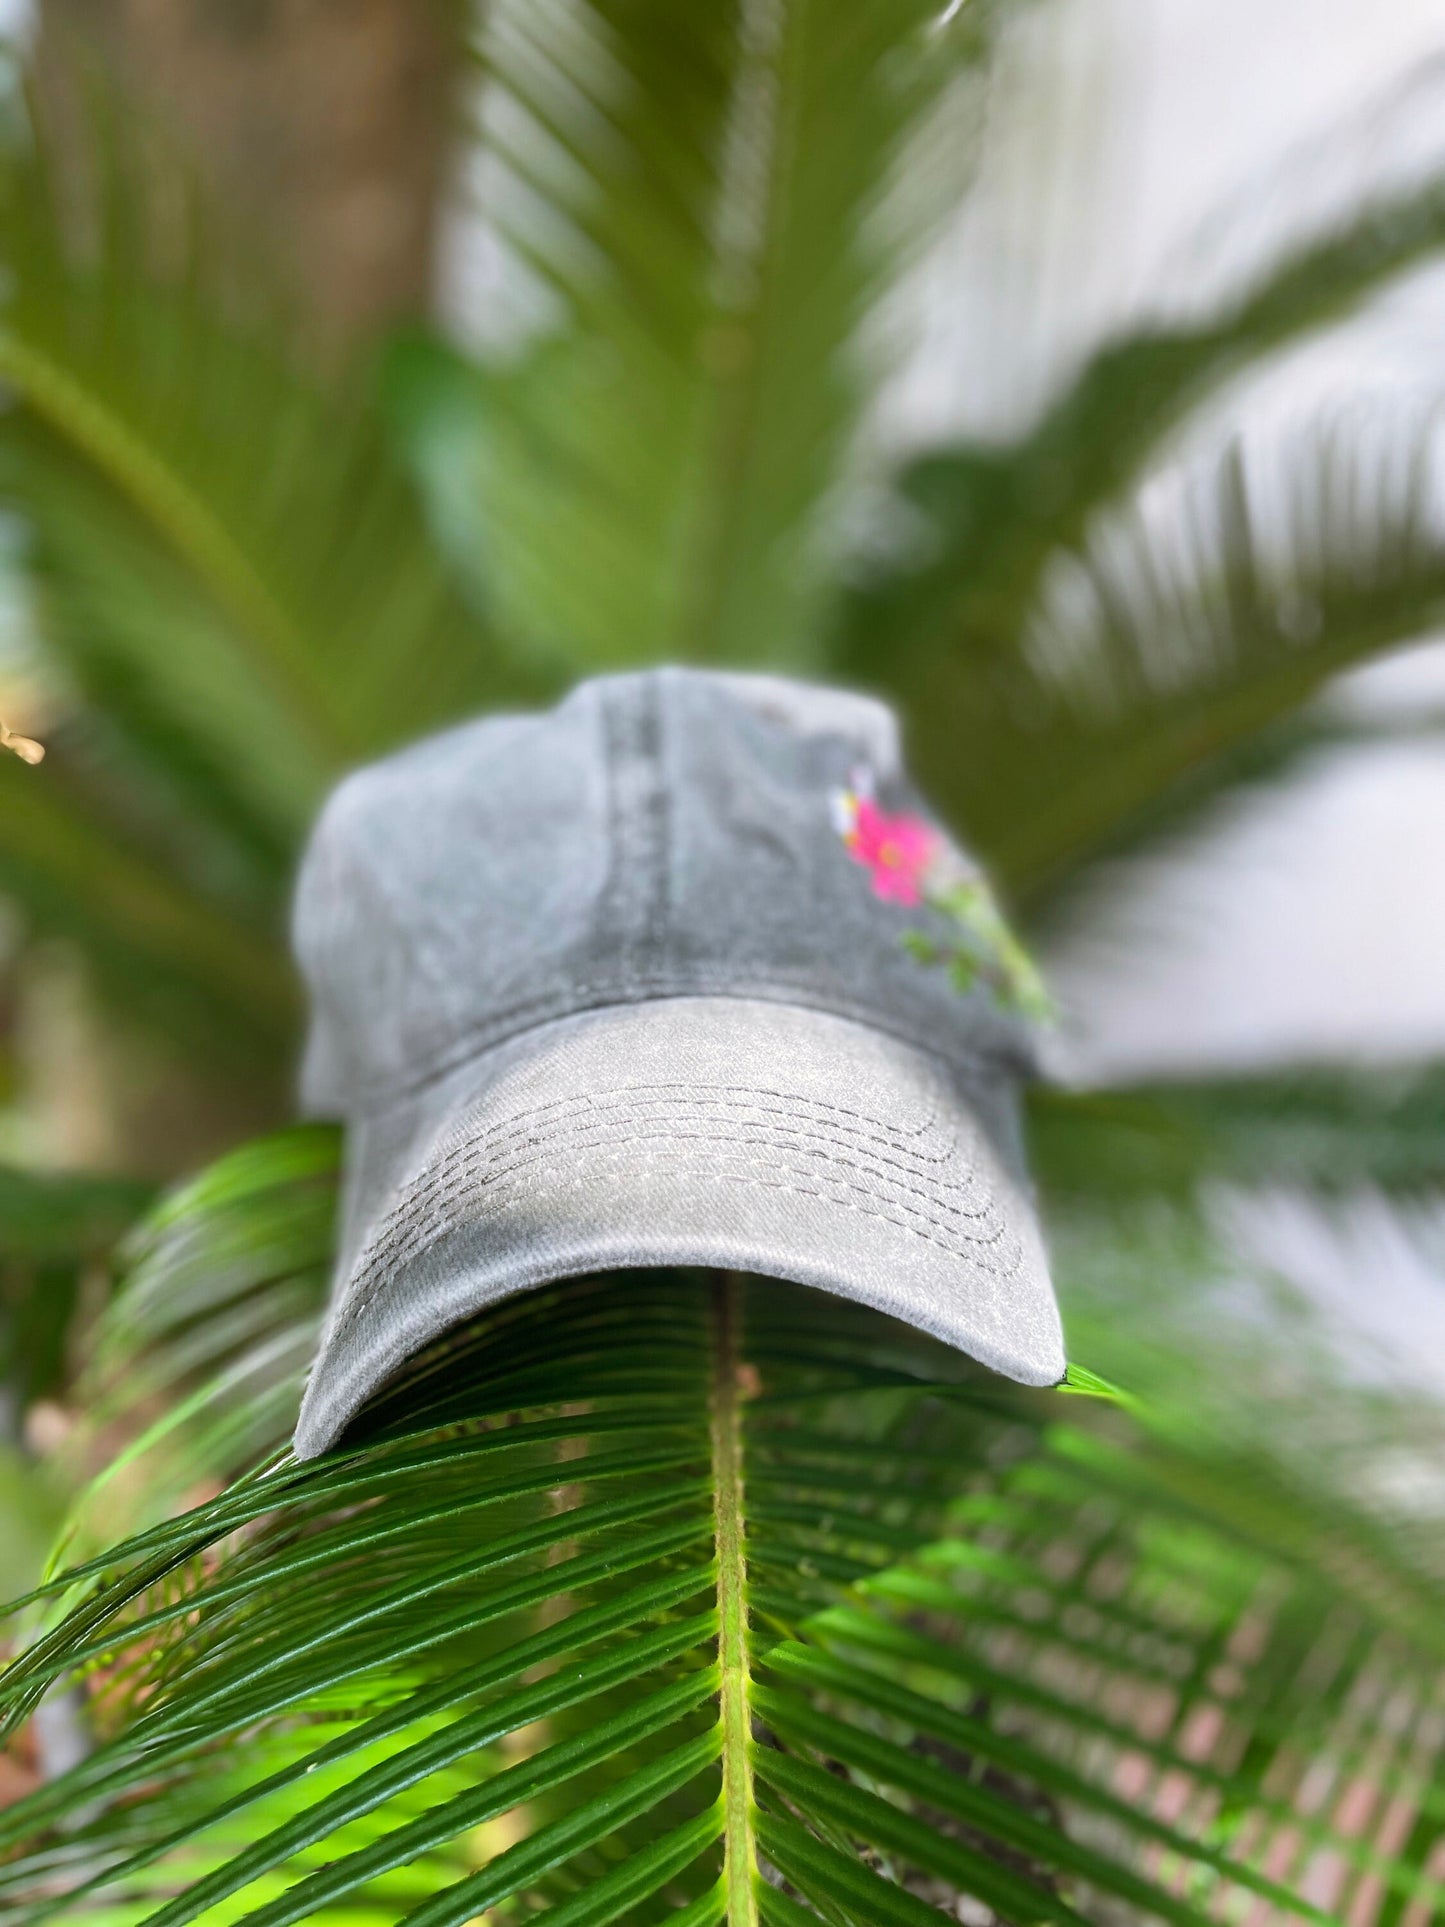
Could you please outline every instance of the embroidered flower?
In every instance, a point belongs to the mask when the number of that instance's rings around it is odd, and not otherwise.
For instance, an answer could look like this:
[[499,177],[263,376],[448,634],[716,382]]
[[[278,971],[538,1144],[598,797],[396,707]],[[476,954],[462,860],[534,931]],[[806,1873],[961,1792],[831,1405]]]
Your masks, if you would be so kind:
[[844,843],[855,860],[869,870],[875,895],[884,900],[914,907],[924,900],[924,877],[940,850],[941,839],[935,830],[921,818],[908,814],[888,814],[866,793],[856,788],[838,793],[835,818],[839,823]]
[[834,825],[853,859],[868,870],[877,898],[908,907],[926,906],[948,920],[958,935],[942,941],[925,930],[904,931],[903,945],[922,965],[946,967],[951,981],[962,993],[983,987],[1002,1005],[1036,1020],[1052,1015],[1051,999],[1030,957],[1014,936],[994,901],[988,882],[937,829],[916,814],[885,812],[875,800],[871,772],[855,770],[848,788],[833,791],[829,799]]

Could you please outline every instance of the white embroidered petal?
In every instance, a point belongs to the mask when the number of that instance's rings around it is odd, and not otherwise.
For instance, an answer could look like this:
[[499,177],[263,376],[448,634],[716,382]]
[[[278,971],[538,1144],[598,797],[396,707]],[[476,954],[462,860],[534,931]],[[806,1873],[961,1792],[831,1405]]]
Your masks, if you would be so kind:
[[829,792],[828,800],[830,819],[839,837],[848,838],[856,829],[859,795],[852,789],[835,789]]

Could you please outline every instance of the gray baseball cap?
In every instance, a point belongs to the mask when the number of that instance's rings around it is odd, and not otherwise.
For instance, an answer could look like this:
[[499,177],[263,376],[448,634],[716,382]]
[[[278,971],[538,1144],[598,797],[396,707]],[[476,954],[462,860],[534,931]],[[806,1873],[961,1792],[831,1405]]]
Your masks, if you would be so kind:
[[773,678],[666,668],[587,681],[549,713],[489,717],[424,742],[344,780],[325,807],[302,866],[294,929],[314,1013],[303,1073],[304,1109],[348,1124],[341,1251],[331,1307],[294,1436],[303,1459],[332,1445],[373,1392],[425,1343],[486,1305],[544,1281],[638,1266],[719,1266],[823,1288],[909,1321],[1025,1384],[1055,1384],[1065,1370],[1059,1319],[1020,1151],[1017,1093],[1032,1069],[1022,957],[995,918],[979,875],[927,816],[902,771],[894,716],[880,704],[849,693]]

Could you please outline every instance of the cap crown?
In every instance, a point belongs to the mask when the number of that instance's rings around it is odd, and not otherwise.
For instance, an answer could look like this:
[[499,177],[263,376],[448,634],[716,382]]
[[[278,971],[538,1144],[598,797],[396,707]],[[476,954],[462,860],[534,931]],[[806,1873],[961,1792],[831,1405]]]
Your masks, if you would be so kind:
[[836,795],[863,778],[886,811],[919,810],[901,767],[894,718],[870,699],[780,679],[670,668],[587,681],[549,713],[490,717],[431,739],[347,779],[326,806],[302,868],[296,914],[296,948],[311,987],[314,1017],[302,1088],[312,1113],[349,1116],[379,1108],[493,1044],[552,1019],[603,1006],[690,995],[772,998],[861,1019],[974,1070],[1027,1065],[1027,1030],[982,987],[964,993],[907,947],[910,930],[946,938],[950,925],[933,909],[880,899],[836,826]]

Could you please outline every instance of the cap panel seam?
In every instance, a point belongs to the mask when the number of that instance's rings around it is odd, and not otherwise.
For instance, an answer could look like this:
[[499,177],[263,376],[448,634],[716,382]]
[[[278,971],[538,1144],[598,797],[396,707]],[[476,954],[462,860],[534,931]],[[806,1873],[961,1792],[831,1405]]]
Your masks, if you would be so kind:
[[642,771],[638,822],[646,890],[640,948],[644,957],[660,958],[666,954],[671,834],[671,810],[662,764],[663,711],[658,677],[643,678],[638,693],[638,750]]
[[662,722],[655,678],[628,677],[609,684],[602,695],[604,750],[607,764],[611,857],[597,933],[605,950],[615,940],[624,977],[637,977],[653,970],[664,947],[666,880],[670,826],[660,756]]
[[[603,684],[598,691],[601,748],[604,766],[607,820],[608,867],[597,913],[598,933],[605,948],[611,935],[625,956],[628,934],[624,905],[629,831],[624,801],[624,774],[626,751],[625,718],[617,702],[614,686]],[[485,1029],[485,1023],[498,1021],[493,1017],[473,1029]]]

